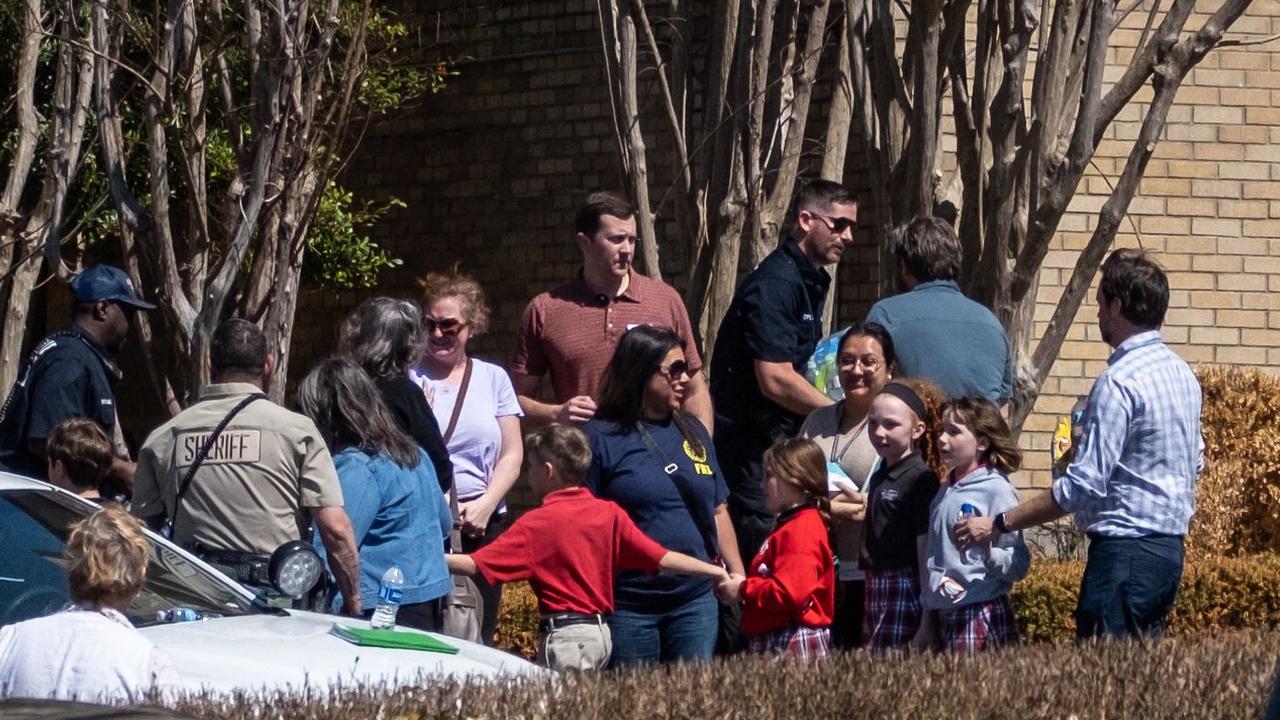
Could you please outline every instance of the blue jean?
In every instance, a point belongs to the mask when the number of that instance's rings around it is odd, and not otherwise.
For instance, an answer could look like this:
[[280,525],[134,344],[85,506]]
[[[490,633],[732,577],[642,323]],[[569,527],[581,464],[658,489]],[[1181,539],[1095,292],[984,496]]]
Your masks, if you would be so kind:
[[1076,612],[1078,638],[1108,637],[1113,638],[1146,636],[1157,637],[1163,633],[1165,619],[1172,607],[1180,582],[1183,565],[1183,538],[1179,536],[1158,535],[1136,538],[1113,538],[1091,535],[1087,561]]
[[613,641],[612,668],[664,662],[710,660],[714,651],[717,633],[718,603],[709,591],[665,612],[650,613],[616,609],[609,621]]

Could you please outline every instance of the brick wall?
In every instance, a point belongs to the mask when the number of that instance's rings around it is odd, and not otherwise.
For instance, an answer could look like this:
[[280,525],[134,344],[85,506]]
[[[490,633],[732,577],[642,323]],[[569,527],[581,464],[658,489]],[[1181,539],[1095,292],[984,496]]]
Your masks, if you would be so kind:
[[[620,186],[593,3],[586,0],[460,3],[433,0],[403,4],[401,11],[428,47],[424,62],[448,55],[462,58],[447,90],[371,129],[345,181],[358,193],[374,197],[398,196],[409,204],[375,228],[375,240],[406,260],[404,268],[384,274],[379,293],[415,297],[415,276],[457,264],[477,277],[489,293],[494,309],[492,331],[473,345],[479,355],[504,362],[511,351],[521,311],[531,296],[572,276],[579,262],[570,227],[575,206],[590,189]],[[1168,128],[1117,242],[1155,250],[1170,271],[1173,295],[1166,335],[1190,361],[1268,367],[1280,363],[1280,150],[1280,43],[1211,53],[1182,88]],[[1041,279],[1036,332],[1041,330],[1107,195],[1142,118],[1136,105],[1118,117],[1060,228]],[[1049,443],[1055,415],[1065,413],[1103,367],[1107,353],[1093,323],[1092,294],[1081,310],[1023,437],[1029,471],[1017,478],[1020,486],[1046,485]],[[308,290],[298,316],[292,371],[296,375],[330,349],[338,317],[368,293],[323,294]],[[876,270],[872,235],[862,230],[859,249],[841,269],[840,319],[859,319],[874,299]],[[1259,38],[1280,32],[1280,2],[1259,0],[1231,33],[1234,37]],[[685,270],[679,249],[663,242],[664,275],[682,288]],[[1135,43],[1145,5],[1117,33],[1119,59]],[[670,184],[670,167],[651,163],[655,203]],[[656,117],[645,126],[647,142],[659,157],[664,139]],[[865,184],[853,151],[846,181],[855,187]],[[864,222],[874,219],[874,210],[864,204]]]

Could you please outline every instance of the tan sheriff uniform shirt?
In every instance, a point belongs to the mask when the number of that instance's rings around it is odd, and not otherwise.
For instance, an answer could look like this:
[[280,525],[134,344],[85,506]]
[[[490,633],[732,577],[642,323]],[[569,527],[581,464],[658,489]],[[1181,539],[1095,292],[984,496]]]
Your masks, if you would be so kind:
[[[197,544],[209,549],[269,554],[288,541],[302,539],[309,522],[306,508],[343,506],[343,497],[329,450],[311,420],[262,398],[248,405],[230,421],[195,474],[174,523],[174,542],[189,548]],[[151,433],[141,450],[134,482],[132,513],[141,518],[172,515],[178,486],[207,436],[243,397],[261,390],[247,383],[210,384],[199,401]]]

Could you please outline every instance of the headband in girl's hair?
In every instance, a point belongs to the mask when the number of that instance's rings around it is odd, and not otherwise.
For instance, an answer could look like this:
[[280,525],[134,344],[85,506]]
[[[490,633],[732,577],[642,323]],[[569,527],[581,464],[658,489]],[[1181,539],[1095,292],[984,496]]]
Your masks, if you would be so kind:
[[925,404],[916,392],[906,385],[898,382],[890,382],[881,389],[879,394],[885,394],[890,395],[900,400],[910,408],[918,419],[924,420],[927,416]]

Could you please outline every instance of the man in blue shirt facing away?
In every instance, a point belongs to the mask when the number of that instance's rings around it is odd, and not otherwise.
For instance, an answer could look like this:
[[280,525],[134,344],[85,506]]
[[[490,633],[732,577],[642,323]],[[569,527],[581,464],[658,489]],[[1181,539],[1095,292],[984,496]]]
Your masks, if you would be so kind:
[[1003,327],[989,309],[963,295],[956,282],[961,270],[962,248],[953,228],[943,220],[932,217],[918,217],[894,233],[891,242],[896,262],[897,280],[907,292],[880,300],[873,306],[866,319],[884,326],[892,337],[901,375],[931,379],[950,397],[978,396],[1002,407],[1012,397],[1013,375],[1010,345]]
[[1072,514],[1077,525],[1089,535],[1090,545],[1076,613],[1078,637],[1159,635],[1178,589],[1183,565],[1183,542],[1194,507],[1195,480],[1203,467],[1203,441],[1201,433],[1201,388],[1191,368],[1164,343],[1158,331],[1168,306],[1168,284],[1164,272],[1143,251],[1118,249],[1104,262],[1098,294],[1098,323],[1103,339],[1115,349],[1090,393],[1085,410],[1083,434],[1073,462],[1048,491],[990,518],[975,518],[956,524],[957,542],[963,547],[988,544],[995,532],[1013,532]]

